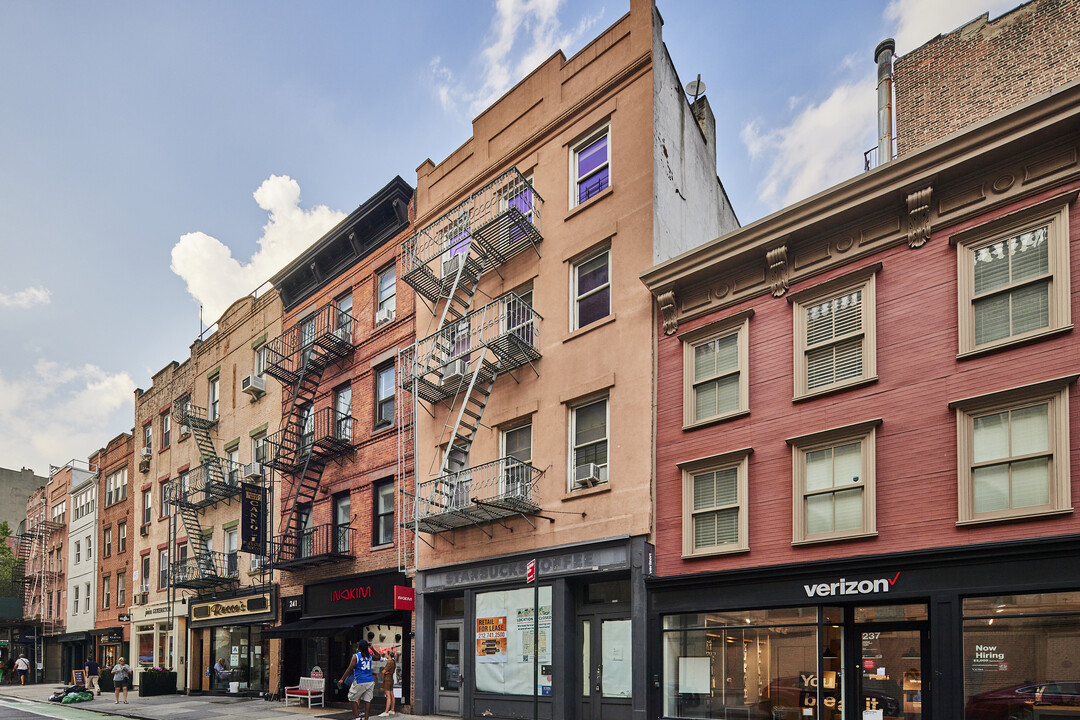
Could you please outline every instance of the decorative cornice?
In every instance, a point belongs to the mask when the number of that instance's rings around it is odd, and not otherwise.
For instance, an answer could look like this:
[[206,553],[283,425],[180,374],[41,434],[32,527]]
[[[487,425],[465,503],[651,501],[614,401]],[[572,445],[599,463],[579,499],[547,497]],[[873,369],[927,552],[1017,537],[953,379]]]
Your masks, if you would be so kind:
[[657,298],[662,315],[665,334],[670,335],[674,334],[678,329],[678,309],[677,305],[676,294],[674,289],[660,294]]
[[771,292],[774,297],[781,297],[787,290],[789,286],[790,269],[788,254],[788,246],[786,242],[781,245],[767,251],[765,256],[768,276],[767,280],[771,288]]
[[924,188],[908,194],[906,200],[908,211],[908,219],[907,238],[910,248],[920,248],[931,236],[931,205],[932,185]]

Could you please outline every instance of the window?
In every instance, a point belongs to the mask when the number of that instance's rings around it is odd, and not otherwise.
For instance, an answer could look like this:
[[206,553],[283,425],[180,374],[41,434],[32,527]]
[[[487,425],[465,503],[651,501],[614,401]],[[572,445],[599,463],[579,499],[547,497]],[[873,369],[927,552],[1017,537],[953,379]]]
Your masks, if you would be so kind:
[[683,557],[748,550],[747,486],[748,458],[751,451],[746,449],[698,461],[683,466]]
[[750,311],[683,335],[684,427],[713,421],[744,413],[748,410],[748,339]]
[[227,472],[226,477],[228,484],[235,486],[239,485],[240,475],[239,454],[238,445],[225,452],[226,458],[226,466]]
[[81,562],[81,541],[75,541],[74,548],[74,563],[77,564]]
[[188,545],[186,542],[178,545],[178,565],[182,567],[186,564],[188,557]]
[[571,409],[571,438],[572,442],[570,486],[570,490],[588,488],[608,481],[608,401],[607,397],[576,406]]
[[1069,298],[1068,245],[1069,238],[1068,203],[1057,198],[981,227],[974,228],[950,239],[958,244],[959,330],[959,347],[961,355],[1010,344],[1067,328],[1071,322]]
[[794,308],[795,382],[794,394],[796,398],[806,397],[876,379],[875,284],[877,264],[791,296]]
[[238,530],[235,528],[225,530],[226,576],[232,577],[238,574]]
[[374,544],[379,546],[394,543],[394,526],[395,492],[393,479],[380,482],[375,487],[375,531]]
[[341,331],[344,339],[351,342],[352,324],[353,298],[351,292],[336,299],[335,302],[337,309],[337,329]]
[[351,410],[351,385],[346,384],[334,390],[334,407],[335,437],[340,440],[347,441],[351,440],[352,423]]
[[376,407],[375,430],[392,426],[395,420],[395,369],[393,364],[389,364],[376,369]]
[[252,438],[252,457],[255,462],[264,463],[268,461],[266,450],[266,435],[264,431]]
[[264,343],[254,350],[253,374],[261,377],[265,372],[267,365],[267,345]]
[[606,126],[603,130],[590,136],[572,149],[572,167],[571,171],[573,180],[571,207],[575,206],[584,202],[597,195],[610,185],[610,175],[609,130]]
[[143,503],[142,522],[144,525],[150,523],[152,518],[152,500],[150,491],[148,490],[143,492]]
[[169,586],[168,568],[169,566],[168,548],[158,550],[159,564],[159,568],[158,589],[163,589]]
[[952,403],[957,412],[958,434],[959,524],[972,523],[1071,511],[1067,387],[1077,376],[1057,380]]
[[503,318],[503,326],[502,331],[511,334],[530,346],[534,345],[536,312],[532,309],[533,297],[533,292],[531,283],[526,287],[501,297],[501,314]]
[[601,252],[572,265],[573,307],[572,330],[586,326],[610,315],[610,251],[606,249]]
[[348,553],[351,549],[351,495],[347,492],[334,497],[334,550],[338,553]]
[[53,600],[54,594],[51,590],[48,595],[47,617],[51,619],[53,616]]
[[112,556],[112,536],[113,532],[111,527],[105,529],[103,533],[103,557],[107,558]]
[[169,483],[167,480],[161,482],[159,486],[160,488],[160,497],[161,517],[166,517],[172,512],[168,498],[169,490],[168,491]]
[[384,317],[384,321],[394,320],[396,309],[396,267],[393,264],[378,274],[377,305],[377,311]]
[[208,418],[211,422],[216,421],[219,417],[219,402],[220,376],[216,375],[208,380]]
[[117,574],[117,607],[124,606],[126,603],[126,591],[125,574],[122,572]]
[[169,447],[170,443],[171,419],[167,410],[166,412],[161,414],[161,438],[162,442],[161,445],[162,449]]
[[872,535],[876,533],[875,492],[875,430],[880,421],[869,422],[787,440],[793,446],[794,506],[793,540],[795,544]]
[[73,586],[73,614],[78,614],[79,612],[80,589],[77,584]]
[[143,448],[150,449],[152,448],[152,423],[148,421],[143,427]]
[[139,593],[150,593],[150,555],[148,554],[143,556],[143,573],[139,577]]
[[127,495],[127,470],[124,468],[106,476],[106,507],[116,502],[126,499]]
[[526,424],[510,429],[504,430],[501,435],[502,450],[501,455],[506,461],[502,481],[502,493],[504,497],[532,499],[531,445],[532,441],[532,424]]
[[118,553],[126,552],[127,538],[127,526],[126,522],[120,522],[118,525]]
[[311,451],[314,441],[314,415],[312,411],[312,406],[310,403],[301,407],[299,413],[299,424],[301,429],[300,446],[300,454],[305,455]]
[[88,536],[85,538],[86,548],[86,556],[88,561],[92,561],[92,536]]
[[109,609],[111,602],[111,578],[106,576],[102,578],[102,609]]

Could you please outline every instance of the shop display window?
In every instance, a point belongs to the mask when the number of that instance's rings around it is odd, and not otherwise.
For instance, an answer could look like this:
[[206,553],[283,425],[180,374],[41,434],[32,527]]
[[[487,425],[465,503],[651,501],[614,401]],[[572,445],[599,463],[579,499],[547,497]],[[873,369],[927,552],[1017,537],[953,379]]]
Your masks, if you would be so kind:
[[664,618],[663,649],[663,713],[665,717],[691,718],[805,718],[817,720],[841,720],[843,713],[844,646],[842,625],[822,624],[838,614],[825,613],[820,622],[817,607],[673,615]]
[[363,636],[380,655],[380,659],[373,662],[372,670],[375,675],[375,699],[384,698],[383,685],[383,675],[389,658],[388,654],[392,651],[395,658],[394,683],[394,691],[398,699],[402,697],[402,649],[403,635],[402,626],[396,625],[379,624],[365,626],[363,630]]
[[1053,717],[1080,717],[1080,595],[1080,591],[1020,595],[990,596],[964,599],[963,646],[965,709],[965,720],[1007,720],[1056,712]]
[[[482,593],[476,594],[474,666],[476,692],[510,695],[532,695],[534,672],[533,641],[534,629],[534,589],[527,589]],[[550,671],[552,662],[552,596],[550,587],[541,587],[539,593],[538,639],[539,663]],[[552,691],[551,674],[540,673],[539,682],[541,695],[550,695]],[[624,653],[628,662],[632,648],[626,647]]]
[[212,668],[220,658],[223,662],[224,672],[211,671],[212,688],[216,692],[261,692],[266,690],[268,671],[267,667],[268,649],[261,637],[261,627],[246,625],[213,627],[212,639],[213,656],[208,663]]

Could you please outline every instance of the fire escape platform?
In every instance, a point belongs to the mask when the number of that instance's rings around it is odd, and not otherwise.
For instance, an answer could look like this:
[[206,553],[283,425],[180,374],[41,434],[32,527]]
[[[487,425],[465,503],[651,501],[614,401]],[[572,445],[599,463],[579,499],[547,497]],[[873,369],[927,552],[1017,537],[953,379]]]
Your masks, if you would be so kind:
[[533,515],[541,511],[537,495],[538,481],[543,472],[512,457],[506,457],[443,475],[418,485],[417,510],[417,530],[428,533],[437,533],[461,527],[486,524],[517,515]]
[[[182,562],[175,564],[170,571],[170,579],[173,587],[196,590],[206,590],[240,583],[238,567],[229,568],[229,557],[224,553],[214,552],[201,562],[198,558],[189,558]],[[232,563],[237,564],[235,555]]]
[[538,228],[516,206],[512,206],[472,231],[472,241],[478,245],[477,251],[485,259],[484,270],[503,264],[520,253],[538,246],[543,240]]
[[[455,274],[436,274],[427,263],[417,262],[410,270],[403,275],[402,279],[421,295],[433,303],[448,296],[454,286]],[[483,270],[482,266],[470,253],[461,272],[461,281],[471,283],[475,283]]]
[[293,571],[329,563],[352,559],[356,556],[352,549],[352,527],[324,524],[301,531],[300,535],[285,533],[277,536],[270,541],[270,552],[268,568]]

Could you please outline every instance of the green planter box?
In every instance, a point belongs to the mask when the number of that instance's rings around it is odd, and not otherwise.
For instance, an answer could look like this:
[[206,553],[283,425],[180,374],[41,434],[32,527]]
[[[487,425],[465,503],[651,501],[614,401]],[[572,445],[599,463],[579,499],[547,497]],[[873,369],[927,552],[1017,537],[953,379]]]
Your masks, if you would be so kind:
[[139,674],[139,697],[175,694],[177,690],[177,673],[172,671],[158,671],[148,670]]

